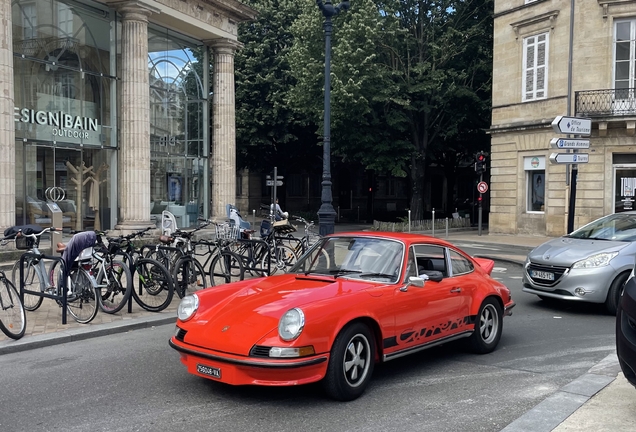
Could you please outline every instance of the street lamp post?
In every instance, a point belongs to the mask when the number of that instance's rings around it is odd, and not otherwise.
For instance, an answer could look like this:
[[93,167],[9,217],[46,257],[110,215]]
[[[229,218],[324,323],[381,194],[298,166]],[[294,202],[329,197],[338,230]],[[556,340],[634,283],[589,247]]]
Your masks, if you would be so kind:
[[323,166],[322,183],[321,206],[318,212],[319,220],[319,229],[320,235],[328,235],[333,233],[336,213],[332,204],[332,198],[330,162],[330,69],[332,22],[331,17],[343,10],[349,9],[349,1],[344,1],[336,6],[333,6],[331,0],[316,0],[317,5],[322,12],[325,18],[324,26],[325,38],[325,62],[324,123],[323,146]]

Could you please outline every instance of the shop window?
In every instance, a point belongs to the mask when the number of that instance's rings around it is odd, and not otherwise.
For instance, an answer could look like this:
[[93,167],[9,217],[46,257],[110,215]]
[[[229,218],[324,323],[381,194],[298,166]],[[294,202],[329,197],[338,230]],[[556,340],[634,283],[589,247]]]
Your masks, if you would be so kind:
[[523,45],[523,62],[522,97],[523,102],[541,99],[545,99],[547,96],[548,47],[549,33],[545,33],[524,38]]
[[524,157],[524,167],[526,175],[526,192],[527,197],[526,212],[545,212],[545,187],[546,183],[545,170],[545,157],[541,156]]

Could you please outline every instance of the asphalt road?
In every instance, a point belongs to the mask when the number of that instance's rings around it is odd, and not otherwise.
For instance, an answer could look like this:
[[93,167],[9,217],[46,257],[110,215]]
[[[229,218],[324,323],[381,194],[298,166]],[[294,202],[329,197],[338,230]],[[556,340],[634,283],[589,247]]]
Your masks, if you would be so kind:
[[548,304],[521,291],[521,266],[498,261],[493,274],[511,288],[517,304],[513,316],[505,319],[503,336],[498,349],[489,355],[479,356],[467,353],[459,343],[451,344],[399,359],[377,367],[370,386],[363,397],[350,403],[337,403],[326,398],[319,385],[284,388],[232,387],[189,375],[180,363],[178,354],[168,347],[167,341],[175,328],[170,325],[0,356],[0,431],[240,431],[262,430],[273,431],[498,431],[614,351],[614,318],[604,314],[602,306]]

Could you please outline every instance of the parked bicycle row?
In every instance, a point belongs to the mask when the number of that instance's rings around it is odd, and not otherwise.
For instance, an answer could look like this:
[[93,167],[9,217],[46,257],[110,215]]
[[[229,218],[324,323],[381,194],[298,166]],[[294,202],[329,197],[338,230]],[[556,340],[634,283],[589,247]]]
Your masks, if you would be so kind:
[[[296,229],[287,221],[273,222],[263,221],[260,238],[251,238],[254,231],[229,223],[219,224],[206,220],[193,230],[166,230],[156,245],[141,245],[136,241],[148,233],[152,228],[112,237],[101,231],[89,231],[76,233],[67,244],[58,243],[55,249],[59,256],[46,256],[39,248],[42,236],[57,230],[34,225],[18,226],[8,229],[2,242],[15,241],[17,249],[26,251],[14,265],[10,275],[0,272],[0,329],[11,338],[17,339],[23,336],[26,326],[26,311],[37,311],[45,298],[53,300],[79,323],[90,323],[101,308],[104,313],[119,313],[127,304],[130,313],[133,299],[143,309],[154,312],[164,310],[171,302],[175,292],[181,297],[203,288],[245,279],[246,273],[257,277],[287,271],[318,237],[312,230],[313,223],[295,216],[295,220],[305,224],[305,236],[299,239],[290,234]],[[195,232],[215,224],[215,239],[195,239]]]

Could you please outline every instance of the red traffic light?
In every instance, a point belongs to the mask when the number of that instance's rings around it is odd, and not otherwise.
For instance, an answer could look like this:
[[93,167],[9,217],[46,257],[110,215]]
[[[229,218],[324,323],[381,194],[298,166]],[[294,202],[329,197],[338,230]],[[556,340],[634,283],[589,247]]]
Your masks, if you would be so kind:
[[478,161],[480,161],[480,162],[485,160],[485,155],[481,154],[479,154],[478,157]]

